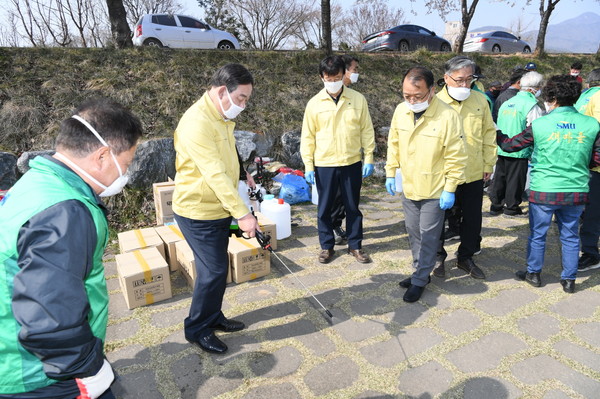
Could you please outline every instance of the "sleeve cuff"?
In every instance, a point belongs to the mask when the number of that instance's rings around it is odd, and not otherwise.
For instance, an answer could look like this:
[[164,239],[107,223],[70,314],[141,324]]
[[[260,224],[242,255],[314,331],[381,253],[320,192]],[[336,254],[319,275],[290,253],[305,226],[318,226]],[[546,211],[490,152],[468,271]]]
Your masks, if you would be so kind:
[[445,185],[443,190],[447,192],[453,193],[456,191],[457,187],[457,186],[456,182],[452,181],[446,181]]

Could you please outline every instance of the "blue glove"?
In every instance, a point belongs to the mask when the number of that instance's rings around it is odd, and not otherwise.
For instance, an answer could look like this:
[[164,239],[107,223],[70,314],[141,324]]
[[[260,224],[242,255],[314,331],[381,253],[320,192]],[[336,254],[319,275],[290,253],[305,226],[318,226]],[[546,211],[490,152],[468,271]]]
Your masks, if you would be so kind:
[[455,199],[455,193],[447,192],[448,191],[443,191],[440,198],[440,208],[444,210],[446,210],[450,209],[454,205]]
[[314,171],[310,171],[305,173],[305,178],[306,182],[312,185],[316,184],[315,183],[315,173]]
[[368,164],[364,164],[362,170],[362,177],[364,178],[368,177],[372,174],[374,169],[374,165],[372,164],[366,163]]
[[386,180],[385,186],[387,191],[390,195],[395,196],[395,189],[396,191],[395,182],[395,178],[391,178],[387,177]]

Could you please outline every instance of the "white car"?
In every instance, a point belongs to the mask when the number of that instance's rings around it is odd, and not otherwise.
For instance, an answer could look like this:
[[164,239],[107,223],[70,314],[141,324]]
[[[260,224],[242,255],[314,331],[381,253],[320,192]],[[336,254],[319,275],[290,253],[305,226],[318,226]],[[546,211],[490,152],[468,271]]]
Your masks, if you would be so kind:
[[137,46],[150,46],[179,48],[226,49],[240,49],[239,41],[231,34],[227,32],[212,28],[207,24],[197,19],[188,16],[169,14],[147,14],[142,16],[136,25],[134,32],[133,43]]

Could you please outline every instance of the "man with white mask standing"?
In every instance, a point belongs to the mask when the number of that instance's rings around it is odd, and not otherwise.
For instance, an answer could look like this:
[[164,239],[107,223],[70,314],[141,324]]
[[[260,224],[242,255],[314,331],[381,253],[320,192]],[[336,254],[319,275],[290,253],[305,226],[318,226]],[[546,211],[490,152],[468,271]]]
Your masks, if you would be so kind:
[[108,319],[108,296],[102,259],[108,239],[107,211],[100,198],[120,193],[127,180],[124,175],[133,158],[142,130],[140,120],[121,105],[106,99],[96,99],[83,103],[71,117],[62,122],[56,141],[56,155],[37,157],[30,162],[30,169],[8,192],[0,204],[0,287],[0,398],[91,398],[114,399],[110,386],[114,378],[112,368],[104,356],[104,344]]
[[405,302],[416,302],[421,296],[425,287],[430,281],[430,274],[435,265],[436,255],[439,245],[439,238],[443,230],[445,211],[453,206],[456,187],[464,182],[464,172],[467,161],[459,115],[451,108],[435,96],[433,72],[419,65],[408,70],[403,78],[402,93],[405,101],[397,106],[392,119],[388,140],[388,146],[386,166],[386,189],[390,195],[395,195],[395,174],[399,167],[403,173],[403,197],[402,202],[405,215],[406,227],[413,259],[414,272],[412,276],[400,282],[400,286],[407,289],[403,297]]
[[220,354],[227,351],[227,345],[214,334],[216,330],[227,332],[239,331],[245,327],[244,323],[226,318],[221,310],[229,264],[227,250],[232,218],[237,219],[239,228],[252,238],[258,226],[255,218],[250,212],[237,190],[240,173],[240,167],[236,150],[233,121],[244,109],[253,91],[254,80],[249,71],[241,64],[227,64],[216,71],[212,77],[209,90],[184,113],[174,133],[174,145],[176,153],[176,186],[173,196],[173,209],[177,223],[194,254],[197,275],[189,314],[184,323],[185,338],[207,352]]
[[[301,138],[300,152],[305,165],[306,179],[309,184],[316,184],[319,196],[318,213],[318,228],[321,251],[317,260],[322,263],[329,263],[333,258],[335,241],[331,214],[337,190],[341,190],[342,200],[346,211],[348,246],[348,253],[354,256],[359,263],[368,263],[372,260],[362,248],[363,231],[362,222],[362,214],[359,209],[360,193],[363,178],[368,177],[373,171],[374,132],[366,100],[362,94],[344,86],[345,63],[341,56],[329,56],[321,61],[318,71],[325,87],[308,102],[304,116]],[[364,153],[364,165],[362,159]]]
[[[485,279],[485,274],[474,262],[472,258],[480,249],[482,218],[483,185],[490,177],[497,158],[496,154],[497,150],[495,141],[496,133],[489,106],[484,94],[470,89],[474,73],[474,62],[466,56],[456,56],[446,62],[444,78],[445,86],[437,95],[439,99],[449,105],[458,112],[462,123],[467,153],[467,165],[465,171],[465,183],[458,186],[456,193],[456,201],[461,210],[462,217],[459,221],[460,244],[457,256],[457,267],[476,279]],[[442,236],[438,263],[432,274],[439,277],[445,277],[444,261],[447,255],[443,247],[444,240]]]

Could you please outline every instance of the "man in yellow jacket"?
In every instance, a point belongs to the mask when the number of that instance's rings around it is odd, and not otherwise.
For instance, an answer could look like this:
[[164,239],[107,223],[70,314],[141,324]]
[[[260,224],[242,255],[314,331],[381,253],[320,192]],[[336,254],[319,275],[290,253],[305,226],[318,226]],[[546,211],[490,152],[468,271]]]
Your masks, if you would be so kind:
[[[409,239],[415,271],[412,276],[400,282],[401,287],[408,288],[403,297],[405,302],[415,302],[420,298],[425,286],[430,282],[430,274],[434,267],[439,243],[439,238],[443,230],[445,210],[453,206],[456,187],[465,181],[464,172],[467,161],[459,116],[454,110],[435,96],[434,79],[432,72],[424,67],[415,67],[408,70],[403,79],[403,96],[405,100],[396,107],[391,124],[389,135],[386,168],[386,188],[390,195],[395,195],[396,188],[405,194],[402,200],[405,217],[405,223]],[[402,188],[395,186],[395,174],[399,167],[403,175]]]
[[[497,158],[496,136],[494,122],[485,95],[470,88],[474,73],[474,62],[466,56],[457,56],[446,62],[444,78],[445,86],[437,95],[439,99],[449,105],[458,112],[461,120],[465,139],[467,155],[467,165],[465,171],[465,183],[458,186],[456,193],[456,201],[461,210],[461,216],[459,222],[460,245],[458,250],[457,267],[466,272],[473,278],[484,279],[486,274],[474,263],[472,256],[480,251],[482,216],[483,185],[490,177]],[[433,274],[439,277],[445,277],[444,261],[447,255],[443,247],[444,240],[442,236],[440,253],[438,257],[438,264]]]
[[228,347],[214,334],[215,330],[231,332],[245,328],[243,322],[226,319],[221,310],[229,264],[227,250],[230,224],[233,218],[237,219],[239,227],[251,237],[255,235],[257,223],[237,191],[240,169],[235,143],[233,119],[243,110],[252,93],[254,81],[252,75],[244,66],[237,64],[227,64],[216,71],[212,77],[210,89],[184,113],[174,133],[174,145],[176,152],[176,186],[173,197],[173,208],[178,225],[194,254],[197,275],[189,314],[184,323],[185,338],[209,353],[224,353]]
[[[344,60],[339,56],[330,56],[320,62],[319,73],[324,84],[324,88],[308,102],[304,116],[301,138],[300,152],[305,165],[306,179],[309,184],[316,184],[319,197],[318,210],[318,227],[321,250],[318,260],[322,263],[327,263],[333,259],[335,240],[331,215],[337,189],[341,190],[342,198],[346,211],[346,226],[348,241],[348,251],[361,263],[371,262],[369,255],[362,249],[363,230],[362,225],[362,214],[359,209],[360,192],[362,179],[373,173],[374,132],[366,100],[361,94],[343,85],[345,70]],[[364,153],[364,166],[361,161],[362,158],[361,149]]]

